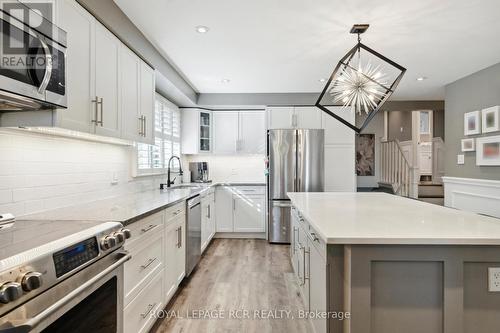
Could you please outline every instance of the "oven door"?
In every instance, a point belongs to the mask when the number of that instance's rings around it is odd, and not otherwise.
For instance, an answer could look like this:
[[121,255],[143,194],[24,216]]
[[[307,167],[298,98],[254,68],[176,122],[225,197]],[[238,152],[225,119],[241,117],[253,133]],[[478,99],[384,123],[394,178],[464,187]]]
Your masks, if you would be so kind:
[[0,333],[9,333],[40,332],[49,333],[62,332],[82,333],[86,332],[101,333],[123,333],[123,265],[131,256],[125,252],[115,252],[94,263],[10,312],[0,319]]

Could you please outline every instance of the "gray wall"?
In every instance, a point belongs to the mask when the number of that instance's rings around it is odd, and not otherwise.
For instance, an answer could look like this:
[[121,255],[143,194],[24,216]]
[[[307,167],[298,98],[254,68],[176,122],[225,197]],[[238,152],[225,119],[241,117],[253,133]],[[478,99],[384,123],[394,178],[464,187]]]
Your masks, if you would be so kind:
[[[500,105],[500,63],[447,85],[445,91],[445,106],[446,118],[445,131],[446,135],[445,164],[445,176],[457,177],[487,179],[500,180],[500,167],[496,166],[480,167],[476,166],[475,152],[469,152],[465,153],[465,165],[456,165],[457,154],[462,154],[460,145],[461,141],[464,137],[463,120],[464,113],[477,110],[496,105]],[[489,133],[489,135],[499,135],[500,133]],[[469,137],[479,137],[480,135]]]
[[412,139],[412,111],[392,111],[388,113],[388,139],[391,140],[407,141]]
[[192,106],[197,102],[198,95],[191,85],[145,37],[139,29],[138,29],[112,0],[76,0],[90,12],[104,25],[110,30],[128,46],[161,74],[157,79],[157,90],[175,103],[182,106]]

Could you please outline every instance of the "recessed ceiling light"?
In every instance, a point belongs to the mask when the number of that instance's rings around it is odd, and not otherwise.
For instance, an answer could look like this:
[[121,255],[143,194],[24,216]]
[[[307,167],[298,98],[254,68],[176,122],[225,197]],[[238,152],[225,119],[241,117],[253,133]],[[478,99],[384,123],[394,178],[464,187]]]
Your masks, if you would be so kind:
[[327,81],[326,80],[325,78],[321,78],[320,77],[319,82],[323,83]]
[[230,79],[223,79],[222,78],[221,83],[226,84],[230,82]]
[[427,79],[427,77],[423,76],[421,77],[419,77],[415,80],[419,81],[423,81]]
[[202,34],[206,33],[210,30],[209,27],[200,25],[195,27],[196,31],[197,32]]

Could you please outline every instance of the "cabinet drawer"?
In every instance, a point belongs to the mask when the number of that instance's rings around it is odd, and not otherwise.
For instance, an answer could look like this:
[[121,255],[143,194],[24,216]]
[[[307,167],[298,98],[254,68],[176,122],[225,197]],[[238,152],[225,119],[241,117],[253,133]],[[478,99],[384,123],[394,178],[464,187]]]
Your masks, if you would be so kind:
[[140,239],[147,236],[157,233],[163,230],[164,223],[163,222],[163,212],[158,212],[139,221],[133,223],[127,226],[127,227],[131,232],[132,235],[130,239],[127,243],[131,245],[136,243]]
[[182,201],[182,202],[175,205],[166,209],[165,212],[165,220],[167,223],[178,216],[179,215],[185,215],[186,209],[186,205],[184,201]]
[[232,187],[233,191],[237,194],[246,195],[265,195],[265,186],[234,186]]
[[327,248],[325,241],[319,237],[316,231],[313,227],[309,225],[309,232],[310,244],[311,244],[317,249],[319,253],[323,258],[324,259],[326,258],[326,254]]
[[159,272],[153,279],[124,310],[124,333],[140,333],[147,332],[157,319],[152,315],[157,311],[162,310],[164,306],[163,299],[163,271]]
[[155,234],[153,237],[144,239],[134,247],[128,249],[133,258],[124,264],[124,282],[125,304],[128,304],[139,292],[149,280],[163,268],[164,262],[164,255],[163,251],[164,245],[164,236],[163,232]]

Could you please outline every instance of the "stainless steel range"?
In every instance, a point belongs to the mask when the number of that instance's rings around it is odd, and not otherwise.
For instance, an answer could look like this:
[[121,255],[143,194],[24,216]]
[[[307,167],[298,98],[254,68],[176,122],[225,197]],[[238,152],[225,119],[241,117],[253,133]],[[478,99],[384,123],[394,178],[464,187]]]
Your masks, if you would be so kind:
[[115,222],[35,221],[17,221],[0,225],[0,332],[122,332],[123,294],[123,265],[130,257],[126,252],[119,250],[130,236],[130,231],[122,227],[121,223]]

